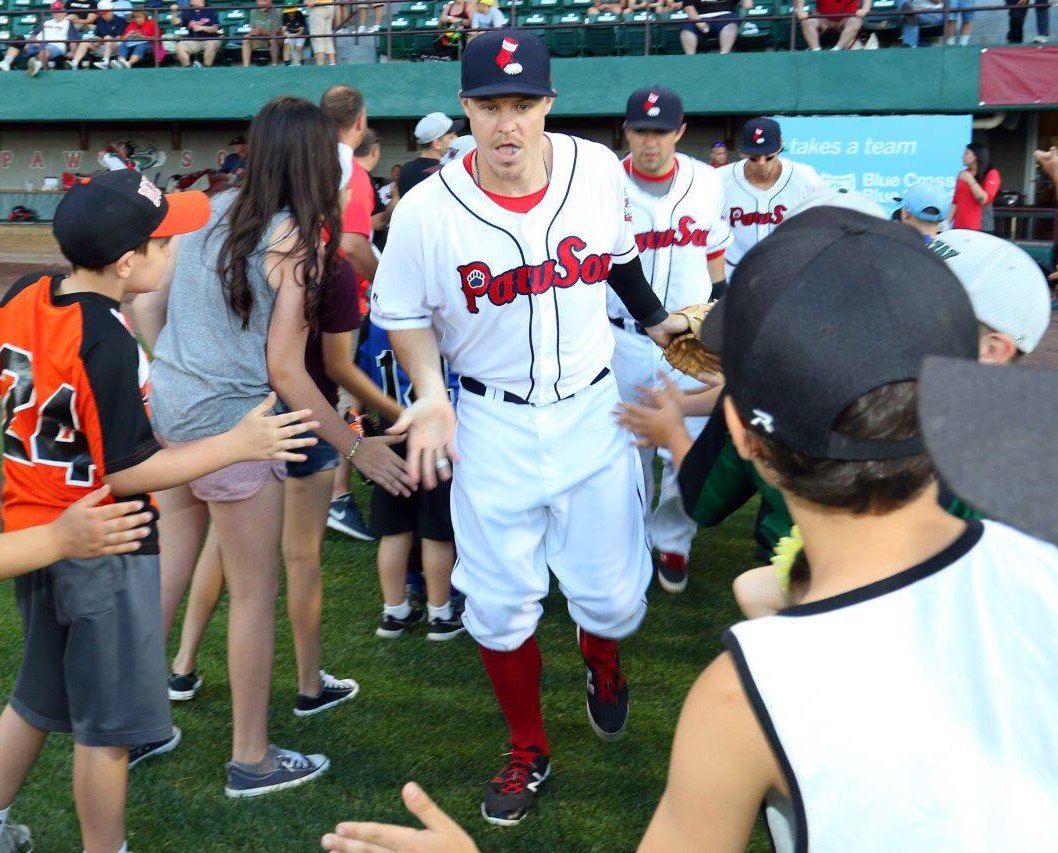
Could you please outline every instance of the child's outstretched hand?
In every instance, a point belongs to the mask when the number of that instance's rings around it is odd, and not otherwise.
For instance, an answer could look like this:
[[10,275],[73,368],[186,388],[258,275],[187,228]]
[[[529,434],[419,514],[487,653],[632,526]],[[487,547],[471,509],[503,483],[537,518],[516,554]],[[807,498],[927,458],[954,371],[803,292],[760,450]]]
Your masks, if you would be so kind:
[[150,533],[148,525],[154,514],[144,510],[144,502],[139,500],[99,505],[111,493],[110,485],[105,485],[68,507],[52,524],[64,559],[85,559],[136,552],[140,547],[140,541]]
[[245,415],[230,433],[242,459],[249,461],[275,461],[300,462],[306,459],[305,455],[295,452],[299,448],[315,445],[318,440],[314,437],[298,437],[319,427],[319,422],[304,420],[312,415],[311,409],[273,415],[269,414],[277,399],[275,392],[271,392],[264,401]]
[[626,402],[619,404],[615,411],[617,422],[636,436],[635,445],[639,447],[663,447],[672,449],[673,441],[686,434],[683,417],[682,393],[663,370],[658,372],[659,379],[663,383],[660,388],[639,388],[639,404]]

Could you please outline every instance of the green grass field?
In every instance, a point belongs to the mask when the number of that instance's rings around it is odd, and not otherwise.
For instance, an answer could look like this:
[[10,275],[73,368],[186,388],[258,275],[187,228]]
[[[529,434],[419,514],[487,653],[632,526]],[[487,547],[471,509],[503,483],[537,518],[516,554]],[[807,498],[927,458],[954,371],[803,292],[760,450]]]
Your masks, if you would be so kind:
[[[739,570],[754,564],[750,534],[754,507],[748,507],[720,528],[698,534],[688,591],[671,597],[652,585],[649,614],[640,632],[621,646],[631,692],[629,735],[617,744],[604,744],[591,733],[584,710],[584,672],[572,625],[556,587],[547,600],[539,635],[544,658],[543,699],[556,770],[533,814],[519,828],[495,829],[485,824],[478,813],[484,782],[501,766],[505,730],[473,643],[467,638],[444,644],[427,643],[421,630],[396,641],[377,640],[373,633],[380,608],[373,547],[329,533],[325,544],[324,666],[338,677],[354,676],[362,686],[358,699],[311,719],[292,716],[295,681],[292,643],[285,615],[279,615],[270,736],[280,746],[330,755],[332,768],[322,781],[256,800],[232,801],[223,796],[223,763],[229,757],[230,705],[224,650],[225,608],[209,629],[198,665],[206,684],[195,701],[175,706],[175,721],[184,731],[184,742],[175,753],[140,765],[131,773],[127,833],[132,850],[318,850],[318,838],[342,818],[409,823],[398,794],[402,783],[414,778],[471,832],[483,850],[608,851],[633,849],[645,828],[663,787],[672,735],[684,695],[700,670],[720,651],[719,633],[738,618],[729,584]],[[54,735],[14,806],[11,818],[31,825],[40,852],[81,850],[70,788],[71,740]],[[9,583],[0,599],[0,689],[10,691],[20,661],[21,631]],[[759,831],[751,849],[766,849]]]

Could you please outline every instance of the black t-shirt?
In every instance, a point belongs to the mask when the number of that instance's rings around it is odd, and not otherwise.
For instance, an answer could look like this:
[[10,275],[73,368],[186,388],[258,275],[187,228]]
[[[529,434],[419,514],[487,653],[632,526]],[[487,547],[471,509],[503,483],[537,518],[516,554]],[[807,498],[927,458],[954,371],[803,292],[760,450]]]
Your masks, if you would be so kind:
[[79,20],[86,20],[88,15],[97,12],[97,0],[66,0],[65,7],[70,16],[75,17]]
[[402,166],[398,183],[398,190],[401,198],[415,186],[440,169],[440,161],[433,158],[419,157]]
[[281,19],[281,25],[284,31],[288,33],[298,33],[303,34],[307,29],[307,22],[303,12],[299,9],[292,12],[284,12]]
[[736,8],[736,4],[735,0],[691,0],[691,2],[684,2],[683,8],[693,7],[700,15],[714,14],[724,12],[733,12]]

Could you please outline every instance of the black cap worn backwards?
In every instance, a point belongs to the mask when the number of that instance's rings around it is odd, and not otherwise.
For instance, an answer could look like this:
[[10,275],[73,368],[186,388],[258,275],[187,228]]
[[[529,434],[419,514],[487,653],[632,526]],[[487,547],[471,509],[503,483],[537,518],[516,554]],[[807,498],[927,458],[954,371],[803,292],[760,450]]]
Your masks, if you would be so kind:
[[460,97],[477,98],[517,95],[540,97],[553,97],[557,94],[552,87],[549,51],[543,41],[531,32],[514,29],[491,30],[476,37],[467,46],[462,57]]
[[927,355],[975,360],[978,352],[977,324],[966,292],[946,265],[924,247],[918,234],[904,225],[841,208],[823,206],[805,211],[752,248],[739,263],[719,314],[723,328],[723,367],[732,400],[751,428],[790,450],[816,458],[843,460],[874,460],[904,457],[924,452],[920,437],[899,441],[856,440],[833,429],[845,409],[868,392],[888,384],[917,379]]
[[630,96],[627,102],[625,117],[625,127],[633,129],[669,131],[679,130],[683,123],[684,115],[682,102],[677,93],[670,89],[658,86],[637,89]]
[[746,122],[741,131],[737,149],[748,156],[767,156],[778,153],[782,148],[781,128],[776,121],[763,117],[757,117]]
[[201,192],[164,193],[137,171],[125,169],[113,171],[100,171],[87,178],[81,178],[66,192],[55,213],[53,232],[64,256],[76,267],[102,268],[154,237],[169,237],[199,229],[208,221],[210,210],[208,198]]

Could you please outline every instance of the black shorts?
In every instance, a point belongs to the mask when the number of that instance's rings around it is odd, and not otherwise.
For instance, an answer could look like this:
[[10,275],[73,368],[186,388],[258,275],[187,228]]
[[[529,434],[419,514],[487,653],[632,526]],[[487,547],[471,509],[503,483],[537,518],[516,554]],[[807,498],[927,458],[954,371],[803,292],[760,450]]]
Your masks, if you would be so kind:
[[172,723],[167,690],[167,665],[161,615],[159,559],[158,555],[129,555],[82,560],[61,561],[15,579],[16,599],[24,626],[24,656],[9,704],[30,725],[48,732],[72,732],[76,742],[86,746],[135,746],[171,737]]
[[[450,507],[451,481],[440,483],[434,490],[418,490],[408,497],[395,496],[376,484],[372,492],[370,526],[373,533],[379,537],[397,535],[412,532],[417,533],[420,538],[444,542],[454,541]],[[394,450],[403,456],[403,446],[394,446]]]

